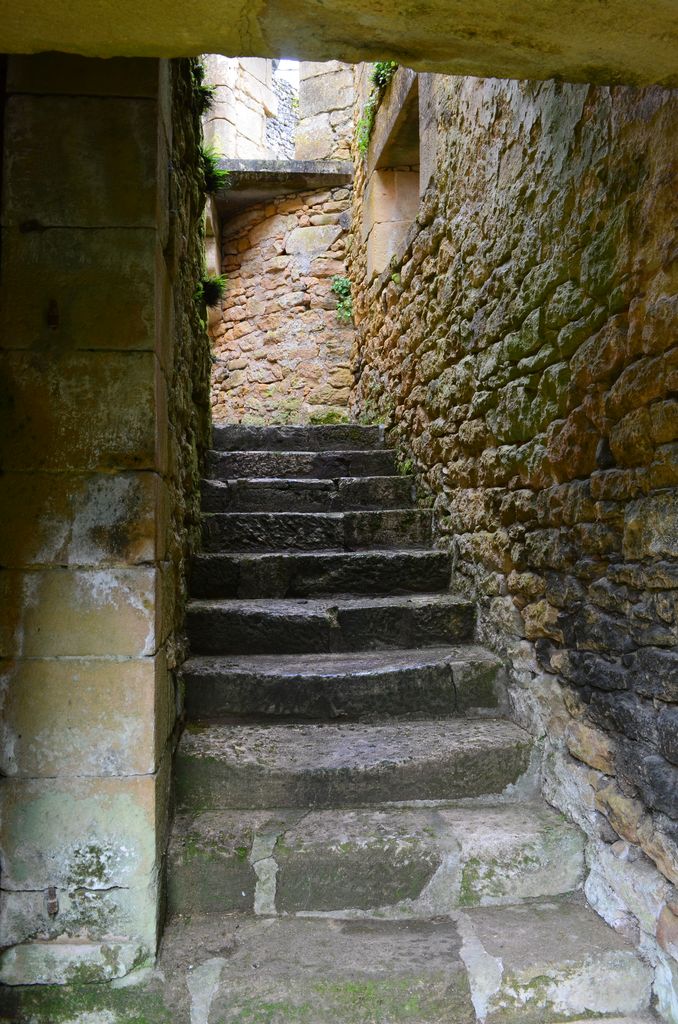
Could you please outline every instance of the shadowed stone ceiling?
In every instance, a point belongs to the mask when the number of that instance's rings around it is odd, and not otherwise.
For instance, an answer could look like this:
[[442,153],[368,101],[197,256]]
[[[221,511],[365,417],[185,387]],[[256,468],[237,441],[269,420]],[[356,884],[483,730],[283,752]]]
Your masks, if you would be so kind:
[[465,75],[533,79],[557,78],[577,82],[678,85],[678,5],[672,0],[532,0],[434,0],[388,4],[380,0],[238,0],[219,5],[212,0],[187,2],[160,0],[50,0],[0,0],[0,51],[30,53],[54,49],[91,56],[182,56],[214,51],[230,55],[301,57],[317,61],[336,59],[352,62],[390,57],[416,69]]

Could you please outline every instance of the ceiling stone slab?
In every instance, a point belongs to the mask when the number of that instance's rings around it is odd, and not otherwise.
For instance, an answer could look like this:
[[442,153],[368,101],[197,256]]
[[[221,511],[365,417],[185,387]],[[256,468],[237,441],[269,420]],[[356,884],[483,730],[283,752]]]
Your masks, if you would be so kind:
[[390,58],[418,70],[487,77],[545,79],[554,77],[574,82],[678,85],[678,4],[673,0],[495,0],[429,0],[424,4],[411,0],[389,5],[379,0],[237,0],[220,5],[211,0],[98,0],[94,4],[89,0],[0,0],[0,50],[11,54],[57,50],[92,56],[182,56],[214,51],[233,56],[296,57],[314,61],[334,59],[351,62]]

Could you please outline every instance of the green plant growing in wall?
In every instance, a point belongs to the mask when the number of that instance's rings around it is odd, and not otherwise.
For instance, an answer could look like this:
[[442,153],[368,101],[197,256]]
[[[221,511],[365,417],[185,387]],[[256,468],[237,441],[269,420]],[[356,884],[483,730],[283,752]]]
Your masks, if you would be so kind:
[[337,297],[337,319],[342,323],[348,324],[353,322],[353,308],[351,290],[351,283],[349,279],[339,275],[335,275],[332,279],[331,290]]
[[381,90],[384,90],[391,80],[395,73],[398,67],[398,62],[392,61],[382,61],[376,62],[370,76],[371,82]]
[[356,141],[358,150],[362,156],[366,156],[375,121],[376,113],[384,92],[396,71],[398,67],[398,63],[394,61],[380,61],[375,64],[370,76],[371,87],[370,92],[363,108],[362,114],[356,125]]
[[219,306],[223,298],[226,287],[226,277],[223,275],[208,275],[201,279],[197,294],[197,298],[205,303],[208,308],[214,308]]
[[219,164],[221,159],[221,155],[213,146],[203,146],[201,149],[205,182],[205,191],[207,195],[213,195],[229,187],[229,171],[224,169],[220,168]]
[[196,61],[192,70],[193,84],[193,88],[196,98],[200,115],[204,115],[211,107],[214,101],[216,89],[215,86],[205,83],[204,79],[206,71],[205,67],[200,61]]

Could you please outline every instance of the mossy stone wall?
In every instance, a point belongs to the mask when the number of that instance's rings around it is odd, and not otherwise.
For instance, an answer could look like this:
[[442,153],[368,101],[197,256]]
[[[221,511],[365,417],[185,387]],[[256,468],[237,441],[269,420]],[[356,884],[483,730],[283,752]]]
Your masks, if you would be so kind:
[[[504,653],[512,668],[514,717],[545,740],[544,783],[547,797],[576,817],[590,835],[590,898],[602,913],[634,934],[650,934],[654,956],[666,958],[675,973],[678,929],[678,656],[676,652],[678,575],[678,423],[677,270],[675,246],[678,109],[675,91],[435,77],[431,98],[437,131],[435,170],[401,257],[370,285],[361,227],[365,174],[359,159],[350,266],[358,321],[353,409],[360,418],[387,421],[392,439],[415,466],[423,493],[434,502],[439,543],[454,553],[455,586],[478,599],[481,637]],[[642,891],[640,869],[626,865],[624,883],[614,869],[615,857],[658,868],[658,898],[646,915],[633,905],[628,889]]]

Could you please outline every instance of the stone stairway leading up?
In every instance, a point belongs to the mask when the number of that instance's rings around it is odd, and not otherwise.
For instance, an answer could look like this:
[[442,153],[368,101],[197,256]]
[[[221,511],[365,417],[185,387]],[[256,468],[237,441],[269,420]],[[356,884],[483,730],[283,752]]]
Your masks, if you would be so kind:
[[431,512],[415,508],[412,479],[398,475],[380,427],[216,427],[203,499],[205,549],[195,562],[187,624],[192,654],[184,669],[187,724],[176,756],[176,815],[169,853],[167,926],[159,968],[178,1005],[187,997],[190,1024],[310,1024],[540,1022],[626,1014],[625,1021],[649,1019],[650,971],[630,947],[586,906],[581,890],[585,872],[582,835],[537,797],[531,737],[506,718],[502,664],[475,641],[473,604],[449,591],[450,556],[431,547]]

